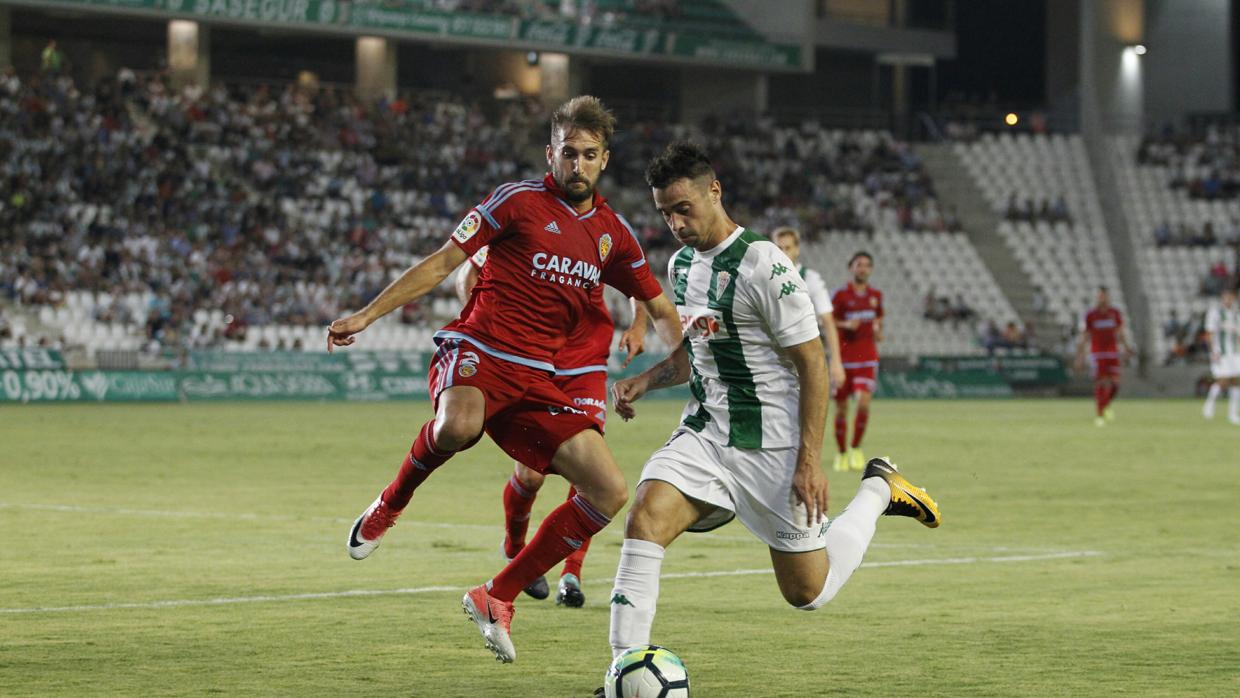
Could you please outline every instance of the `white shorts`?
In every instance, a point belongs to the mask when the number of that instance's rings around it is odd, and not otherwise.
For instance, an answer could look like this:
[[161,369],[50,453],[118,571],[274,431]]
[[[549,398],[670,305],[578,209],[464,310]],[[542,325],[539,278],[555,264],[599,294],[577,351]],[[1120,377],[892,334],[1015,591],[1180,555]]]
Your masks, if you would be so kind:
[[1232,355],[1220,357],[1219,362],[1212,362],[1211,367],[1211,374],[1215,379],[1232,378],[1240,377],[1240,356]]
[[724,525],[736,517],[756,536],[773,549],[785,552],[804,552],[824,549],[827,520],[806,526],[806,506],[797,500],[792,484],[798,448],[766,449],[743,449],[725,446],[703,438],[691,429],[679,428],[667,443],[650,457],[641,474],[639,484],[648,480],[661,480],[671,484],[688,497],[715,506],[714,510],[697,521],[689,530],[693,532],[709,531]]

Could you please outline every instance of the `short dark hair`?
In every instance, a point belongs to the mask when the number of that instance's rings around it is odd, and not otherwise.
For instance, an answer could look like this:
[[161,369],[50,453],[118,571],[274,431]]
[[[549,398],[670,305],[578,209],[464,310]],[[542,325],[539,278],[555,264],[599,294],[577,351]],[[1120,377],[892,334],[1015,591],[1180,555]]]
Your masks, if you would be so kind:
[[1098,287],[1098,291],[1105,293],[1109,293],[1109,289],[1106,285],[1102,285]]
[[664,152],[651,161],[645,173],[647,184],[653,189],[664,189],[677,180],[685,178],[693,180],[707,176],[713,181],[716,177],[712,164],[704,149],[697,144],[685,141],[677,141],[668,145]]
[[613,113],[605,107],[596,96],[582,95],[573,98],[556,109],[551,118],[552,139],[554,139],[556,130],[562,129],[566,132],[574,130],[583,130],[593,133],[601,139],[606,147],[615,133],[616,119]]
[[852,263],[859,258],[863,257],[866,258],[873,264],[874,260],[872,255],[866,251],[862,250],[855,253],[849,260],[847,266],[851,267]]

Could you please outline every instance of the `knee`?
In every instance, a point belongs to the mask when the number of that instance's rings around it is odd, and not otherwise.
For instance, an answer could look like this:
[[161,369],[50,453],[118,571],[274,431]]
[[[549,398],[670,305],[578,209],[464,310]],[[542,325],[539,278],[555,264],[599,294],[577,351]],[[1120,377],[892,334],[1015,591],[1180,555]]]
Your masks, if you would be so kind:
[[603,483],[591,493],[590,502],[602,513],[608,517],[615,517],[628,501],[627,485],[622,474],[617,473],[615,478],[609,478],[607,482]]
[[667,539],[667,525],[665,519],[647,507],[642,507],[639,501],[630,511],[626,520],[625,531],[625,538],[636,538],[651,541],[662,541]]
[[517,462],[515,469],[514,476],[523,489],[532,493],[538,491],[541,487],[546,477],[538,472]]
[[782,591],[785,601],[790,605],[800,610],[813,611],[821,607],[822,603],[815,603],[821,591],[822,590],[813,590],[803,587],[795,589]]
[[440,451],[453,451],[462,450],[476,442],[482,433],[483,421],[480,415],[466,414],[447,415],[436,422],[435,441]]

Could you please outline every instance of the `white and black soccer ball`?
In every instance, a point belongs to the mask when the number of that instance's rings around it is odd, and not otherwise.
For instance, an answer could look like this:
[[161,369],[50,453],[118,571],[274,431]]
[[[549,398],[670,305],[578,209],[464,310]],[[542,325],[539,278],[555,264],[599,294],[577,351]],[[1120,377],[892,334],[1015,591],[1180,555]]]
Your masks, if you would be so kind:
[[654,645],[646,645],[629,649],[614,660],[608,669],[604,679],[604,691],[606,698],[687,698],[689,694],[689,680],[685,664],[676,654],[665,648]]

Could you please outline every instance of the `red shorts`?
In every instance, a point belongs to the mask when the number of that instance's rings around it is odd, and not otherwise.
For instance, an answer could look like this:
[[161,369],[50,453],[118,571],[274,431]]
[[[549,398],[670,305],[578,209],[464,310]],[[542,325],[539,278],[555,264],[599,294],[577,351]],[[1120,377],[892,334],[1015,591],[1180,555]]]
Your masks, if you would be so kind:
[[577,375],[557,375],[552,381],[571,399],[571,405],[587,412],[600,431],[604,431],[607,414],[607,371],[592,371]]
[[1106,378],[1113,379],[1118,379],[1121,375],[1122,364],[1118,358],[1095,358],[1091,357],[1090,361],[1091,365],[1091,376],[1094,380],[1098,380]]
[[584,429],[602,429],[588,411],[574,406],[571,398],[558,386],[550,373],[494,357],[485,353],[467,340],[445,339],[439,345],[428,374],[428,384],[436,409],[440,393],[451,387],[468,386],[480,389],[485,397],[485,430],[508,455],[540,473],[547,472],[554,454],[561,444]]
[[878,370],[878,365],[867,366],[845,367],[845,382],[835,390],[835,396],[837,400],[845,399],[852,394],[858,392],[874,393],[877,385],[876,381]]

